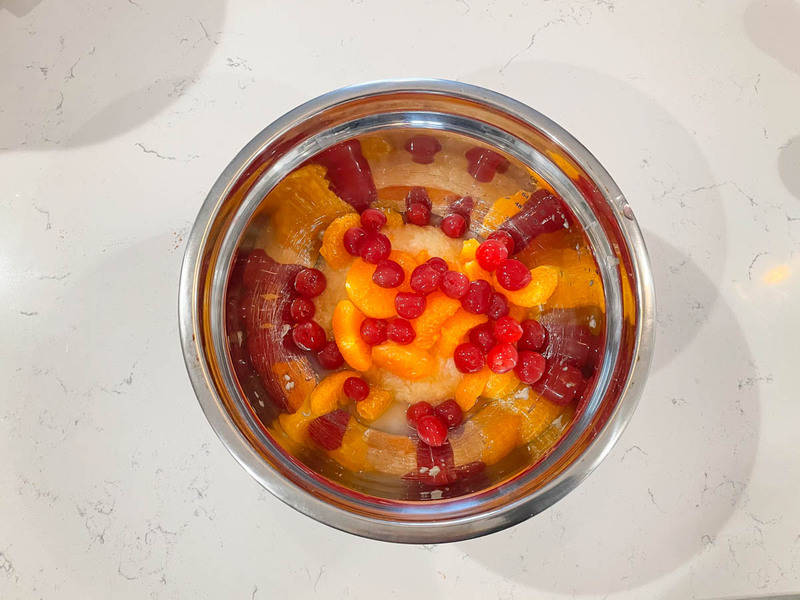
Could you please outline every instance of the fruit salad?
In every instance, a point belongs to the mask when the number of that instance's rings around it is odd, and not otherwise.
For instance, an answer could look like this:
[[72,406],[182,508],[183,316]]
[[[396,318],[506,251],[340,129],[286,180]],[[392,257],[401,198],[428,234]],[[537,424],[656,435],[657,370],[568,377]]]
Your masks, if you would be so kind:
[[604,304],[601,281],[588,243],[565,204],[538,175],[494,151],[464,140],[440,139],[434,135],[393,132],[348,140],[325,150],[288,175],[265,197],[237,255],[226,304],[231,355],[241,387],[263,425],[276,440],[307,466],[357,489],[361,480],[383,481],[389,497],[432,500],[473,492],[540,459],[556,444],[589,394],[603,348]]

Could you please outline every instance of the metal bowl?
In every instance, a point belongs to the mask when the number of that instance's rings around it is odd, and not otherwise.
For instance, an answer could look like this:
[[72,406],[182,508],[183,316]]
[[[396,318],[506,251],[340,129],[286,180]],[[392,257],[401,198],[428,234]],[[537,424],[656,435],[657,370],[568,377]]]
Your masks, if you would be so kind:
[[[618,438],[630,418],[646,379],[654,342],[654,290],[646,249],[632,210],[611,177],[586,148],[554,122],[524,104],[483,88],[442,80],[401,80],[370,83],[337,90],[297,107],[264,129],[231,161],[208,194],[189,237],[180,280],[179,316],[182,346],[189,375],[202,408],[215,431],[232,454],[259,483],[289,505],[323,523],[365,537],[398,542],[435,543],[470,538],[508,527],[541,512],[569,492],[596,467]],[[605,309],[604,347],[592,388],[560,442],[530,464],[516,464],[498,473],[484,486],[441,499],[403,499],[366,480],[349,482],[303,462],[275,438],[235,373],[226,327],[226,296],[237,252],[258,224],[258,208],[265,196],[289,173],[322,150],[344,140],[377,132],[400,135],[424,131],[494,149],[511,160],[510,179],[533,173],[559,194],[588,240],[602,284]],[[473,184],[452,175],[456,166],[446,164],[433,173],[399,169],[403,177],[432,178],[430,183],[461,193],[477,193]]]

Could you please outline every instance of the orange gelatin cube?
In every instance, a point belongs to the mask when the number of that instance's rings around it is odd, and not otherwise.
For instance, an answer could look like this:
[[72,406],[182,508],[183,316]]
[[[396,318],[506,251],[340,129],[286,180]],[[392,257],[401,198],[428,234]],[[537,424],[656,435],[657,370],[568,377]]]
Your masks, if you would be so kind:
[[346,231],[351,228],[360,226],[360,216],[355,213],[350,213],[336,218],[326,229],[323,235],[320,253],[331,268],[336,269],[341,269],[349,265],[354,257],[348,253],[343,243],[343,238]]
[[358,376],[358,373],[351,371],[342,371],[330,375],[323,379],[313,390],[310,395],[310,403],[311,413],[315,416],[326,414],[336,409],[341,405],[346,404],[349,400],[343,391],[342,387],[346,378]]
[[494,399],[500,399],[505,398],[512,394],[517,390],[521,383],[512,370],[503,374],[491,373],[489,378],[483,391],[483,396]]
[[438,355],[446,358],[452,356],[456,347],[461,343],[465,335],[473,328],[488,321],[487,315],[476,315],[459,308],[454,315],[445,321],[441,328],[441,336],[439,339],[436,350]]
[[520,191],[511,196],[503,197],[495,201],[490,208],[484,218],[483,223],[484,228],[490,232],[494,231],[506,220],[519,212],[530,197],[530,192]]
[[485,366],[482,370],[475,373],[465,374],[455,390],[455,400],[464,412],[469,411],[475,404],[477,400],[482,393],[490,376],[491,371]]
[[532,280],[523,288],[516,291],[511,291],[503,289],[494,277],[493,281],[496,289],[505,295],[509,302],[516,305],[529,308],[543,304],[548,300],[555,290],[559,282],[559,268],[548,265],[542,265],[531,270]]
[[483,440],[483,446],[481,460],[488,465],[495,464],[510,453],[514,448],[522,442],[520,435],[521,416],[500,406],[494,405],[489,405],[475,415],[473,422],[481,432]]
[[370,346],[360,337],[360,326],[365,317],[353,303],[347,300],[342,300],[335,307],[332,320],[332,326],[335,340],[344,359],[352,368],[362,372],[368,370],[372,364],[372,356]]
[[368,421],[373,421],[382,415],[389,407],[393,400],[391,395],[388,391],[378,388],[372,387],[366,399],[356,403],[356,409],[359,415],[364,419]]
[[415,345],[426,350],[431,348],[436,342],[439,337],[443,324],[459,310],[460,302],[447,296],[441,292],[437,291],[427,296],[426,308],[420,317],[411,321],[416,334]]
[[400,377],[412,380],[422,379],[433,374],[437,365],[436,361],[423,349],[413,344],[403,346],[392,343],[385,343],[372,347],[372,356],[374,364]]

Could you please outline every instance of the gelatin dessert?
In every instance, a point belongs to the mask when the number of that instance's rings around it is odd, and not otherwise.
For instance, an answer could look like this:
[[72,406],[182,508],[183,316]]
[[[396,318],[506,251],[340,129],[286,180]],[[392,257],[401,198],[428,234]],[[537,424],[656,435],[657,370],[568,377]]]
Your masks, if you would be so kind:
[[562,200],[536,172],[465,137],[437,138],[436,132],[389,131],[350,139],[327,148],[287,175],[264,197],[240,244],[228,289],[226,308],[229,350],[242,391],[264,430],[299,463],[347,487],[394,499],[430,501],[480,491],[488,482],[510,477],[540,460],[557,444],[590,393],[604,345],[604,294],[598,270],[583,232]]

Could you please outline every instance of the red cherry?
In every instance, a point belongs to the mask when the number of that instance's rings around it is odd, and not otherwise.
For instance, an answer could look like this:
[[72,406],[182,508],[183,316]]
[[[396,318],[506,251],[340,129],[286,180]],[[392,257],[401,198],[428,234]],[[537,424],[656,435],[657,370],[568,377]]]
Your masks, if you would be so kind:
[[413,319],[418,317],[424,312],[426,305],[426,300],[425,296],[417,293],[405,292],[399,292],[395,297],[395,308],[399,316],[408,319]]
[[532,384],[538,381],[542,376],[545,370],[546,362],[542,355],[531,351],[520,351],[515,372],[520,381],[527,384]]
[[370,389],[369,385],[362,377],[348,377],[344,382],[342,388],[345,395],[354,402],[358,402],[362,401],[368,397]]
[[484,269],[488,271],[494,271],[508,256],[508,249],[501,240],[496,240],[488,239],[481,243],[476,251],[475,257],[479,265]]
[[529,269],[521,262],[515,259],[506,259],[497,267],[496,276],[498,283],[505,289],[511,291],[516,291],[522,289],[531,281],[532,277]]
[[532,386],[534,390],[556,404],[565,405],[569,403],[577,396],[581,395],[586,386],[586,382],[578,368],[564,363],[558,363],[553,367]]
[[372,264],[376,264],[382,260],[387,259],[391,251],[391,243],[388,237],[381,233],[372,232],[367,234],[363,241],[360,250],[360,256],[366,262]]
[[334,450],[340,447],[351,416],[346,410],[338,409],[316,418],[310,422],[307,430],[310,438],[321,447],[327,450]]
[[550,233],[569,226],[569,220],[565,209],[560,199],[544,188],[533,193],[520,211],[505,221],[498,230],[504,231],[511,236],[514,242],[514,248],[511,254],[519,252],[526,247],[534,238],[543,233]]
[[488,282],[482,279],[480,279],[470,283],[469,287],[467,292],[461,300],[462,307],[468,312],[475,314],[485,314],[488,310],[490,303],[492,288]]
[[314,304],[309,298],[300,297],[293,299],[289,306],[289,312],[291,321],[295,323],[299,323],[313,318],[316,309]]
[[484,354],[478,346],[472,343],[463,343],[456,347],[453,358],[456,368],[463,373],[474,373],[481,370],[484,365]]
[[443,274],[440,286],[443,293],[451,298],[460,299],[467,293],[469,286],[469,279],[462,273],[455,271],[448,271]]
[[416,426],[418,419],[424,416],[433,414],[433,408],[431,404],[425,401],[421,401],[410,405],[407,410],[406,415],[407,421],[411,426],[416,428]]
[[403,268],[396,261],[386,259],[379,261],[372,276],[373,282],[377,285],[384,288],[393,288],[397,287],[403,282],[405,275]]
[[292,330],[292,341],[301,349],[307,351],[312,351],[316,352],[320,350],[325,346],[326,340],[326,334],[323,328],[312,319],[311,321],[306,321],[295,326]]
[[317,354],[317,358],[321,366],[325,369],[331,370],[339,368],[344,364],[344,360],[335,341],[328,341],[325,345]]
[[352,227],[345,231],[343,238],[343,244],[348,253],[354,256],[359,256],[361,247],[367,234],[365,230],[360,227]]
[[346,202],[350,204],[360,213],[377,199],[377,193],[368,161],[363,156],[359,140],[351,139],[333,146],[318,154],[314,160],[327,168],[326,175],[333,192]]
[[297,293],[308,298],[317,296],[323,292],[327,284],[325,275],[319,270],[312,268],[304,268],[295,276],[294,283],[294,288]]
[[497,153],[489,149],[477,147],[474,147],[467,151],[465,155],[468,161],[468,171],[477,181],[485,183],[492,180],[496,172],[504,172],[508,169],[509,161]]
[[523,332],[518,342],[518,349],[539,352],[544,349],[547,337],[547,332],[543,326],[537,321],[532,319],[526,319],[520,323]]
[[361,223],[363,228],[367,231],[377,231],[385,225],[387,221],[386,215],[380,210],[372,208],[366,208],[361,214]]
[[438,271],[443,274],[449,269],[448,265],[446,261],[440,257],[432,257],[425,262],[430,265]]
[[415,202],[410,205],[406,211],[406,220],[407,222],[421,227],[429,224],[431,213],[430,208],[421,203],[417,203]]
[[498,319],[508,314],[509,310],[508,302],[505,296],[498,292],[492,292],[491,294],[489,307],[487,310],[487,315],[493,319]]
[[443,218],[440,227],[445,234],[449,237],[457,239],[462,237],[468,228],[467,221],[462,215],[455,213]]
[[407,211],[413,204],[424,204],[429,210],[432,209],[432,202],[425,188],[417,186],[410,189],[405,198],[405,207]]
[[474,199],[468,195],[463,197],[458,197],[449,204],[449,212],[462,215],[465,219],[469,220],[472,211],[474,207]]
[[442,446],[447,440],[448,431],[447,426],[442,419],[435,415],[427,415],[420,417],[417,421],[417,432],[421,440],[428,445],[434,447]]
[[404,146],[405,150],[409,152],[412,156],[412,161],[421,164],[431,164],[434,160],[434,155],[440,151],[442,147],[435,137],[424,135],[417,135],[408,139]]
[[480,348],[483,353],[488,353],[491,348],[496,345],[497,341],[495,337],[494,337],[492,325],[488,323],[484,323],[471,329],[468,337],[470,342]]
[[415,330],[408,320],[401,318],[396,318],[389,321],[386,331],[388,339],[389,339],[399,344],[404,345],[411,343],[416,336]]
[[360,335],[365,342],[370,345],[376,345],[385,342],[387,338],[387,325],[385,320],[367,317],[362,322],[360,328]]
[[443,420],[449,429],[453,429],[459,426],[463,420],[463,411],[456,401],[452,399],[449,399],[437,405],[434,409],[434,414]]
[[442,278],[442,273],[432,265],[428,263],[424,263],[415,268],[412,273],[409,282],[412,289],[419,293],[426,294],[430,293],[438,288]]
[[513,237],[507,231],[501,230],[497,230],[488,236],[487,240],[496,240],[502,242],[506,248],[509,256],[513,253],[515,246]]
[[492,371],[499,374],[505,373],[511,370],[517,365],[518,359],[518,353],[515,347],[511,343],[503,342],[493,347],[487,355],[487,364]]
[[504,316],[496,320],[493,325],[493,333],[496,339],[500,342],[515,343],[522,337],[523,329],[521,325],[514,319],[508,316]]

